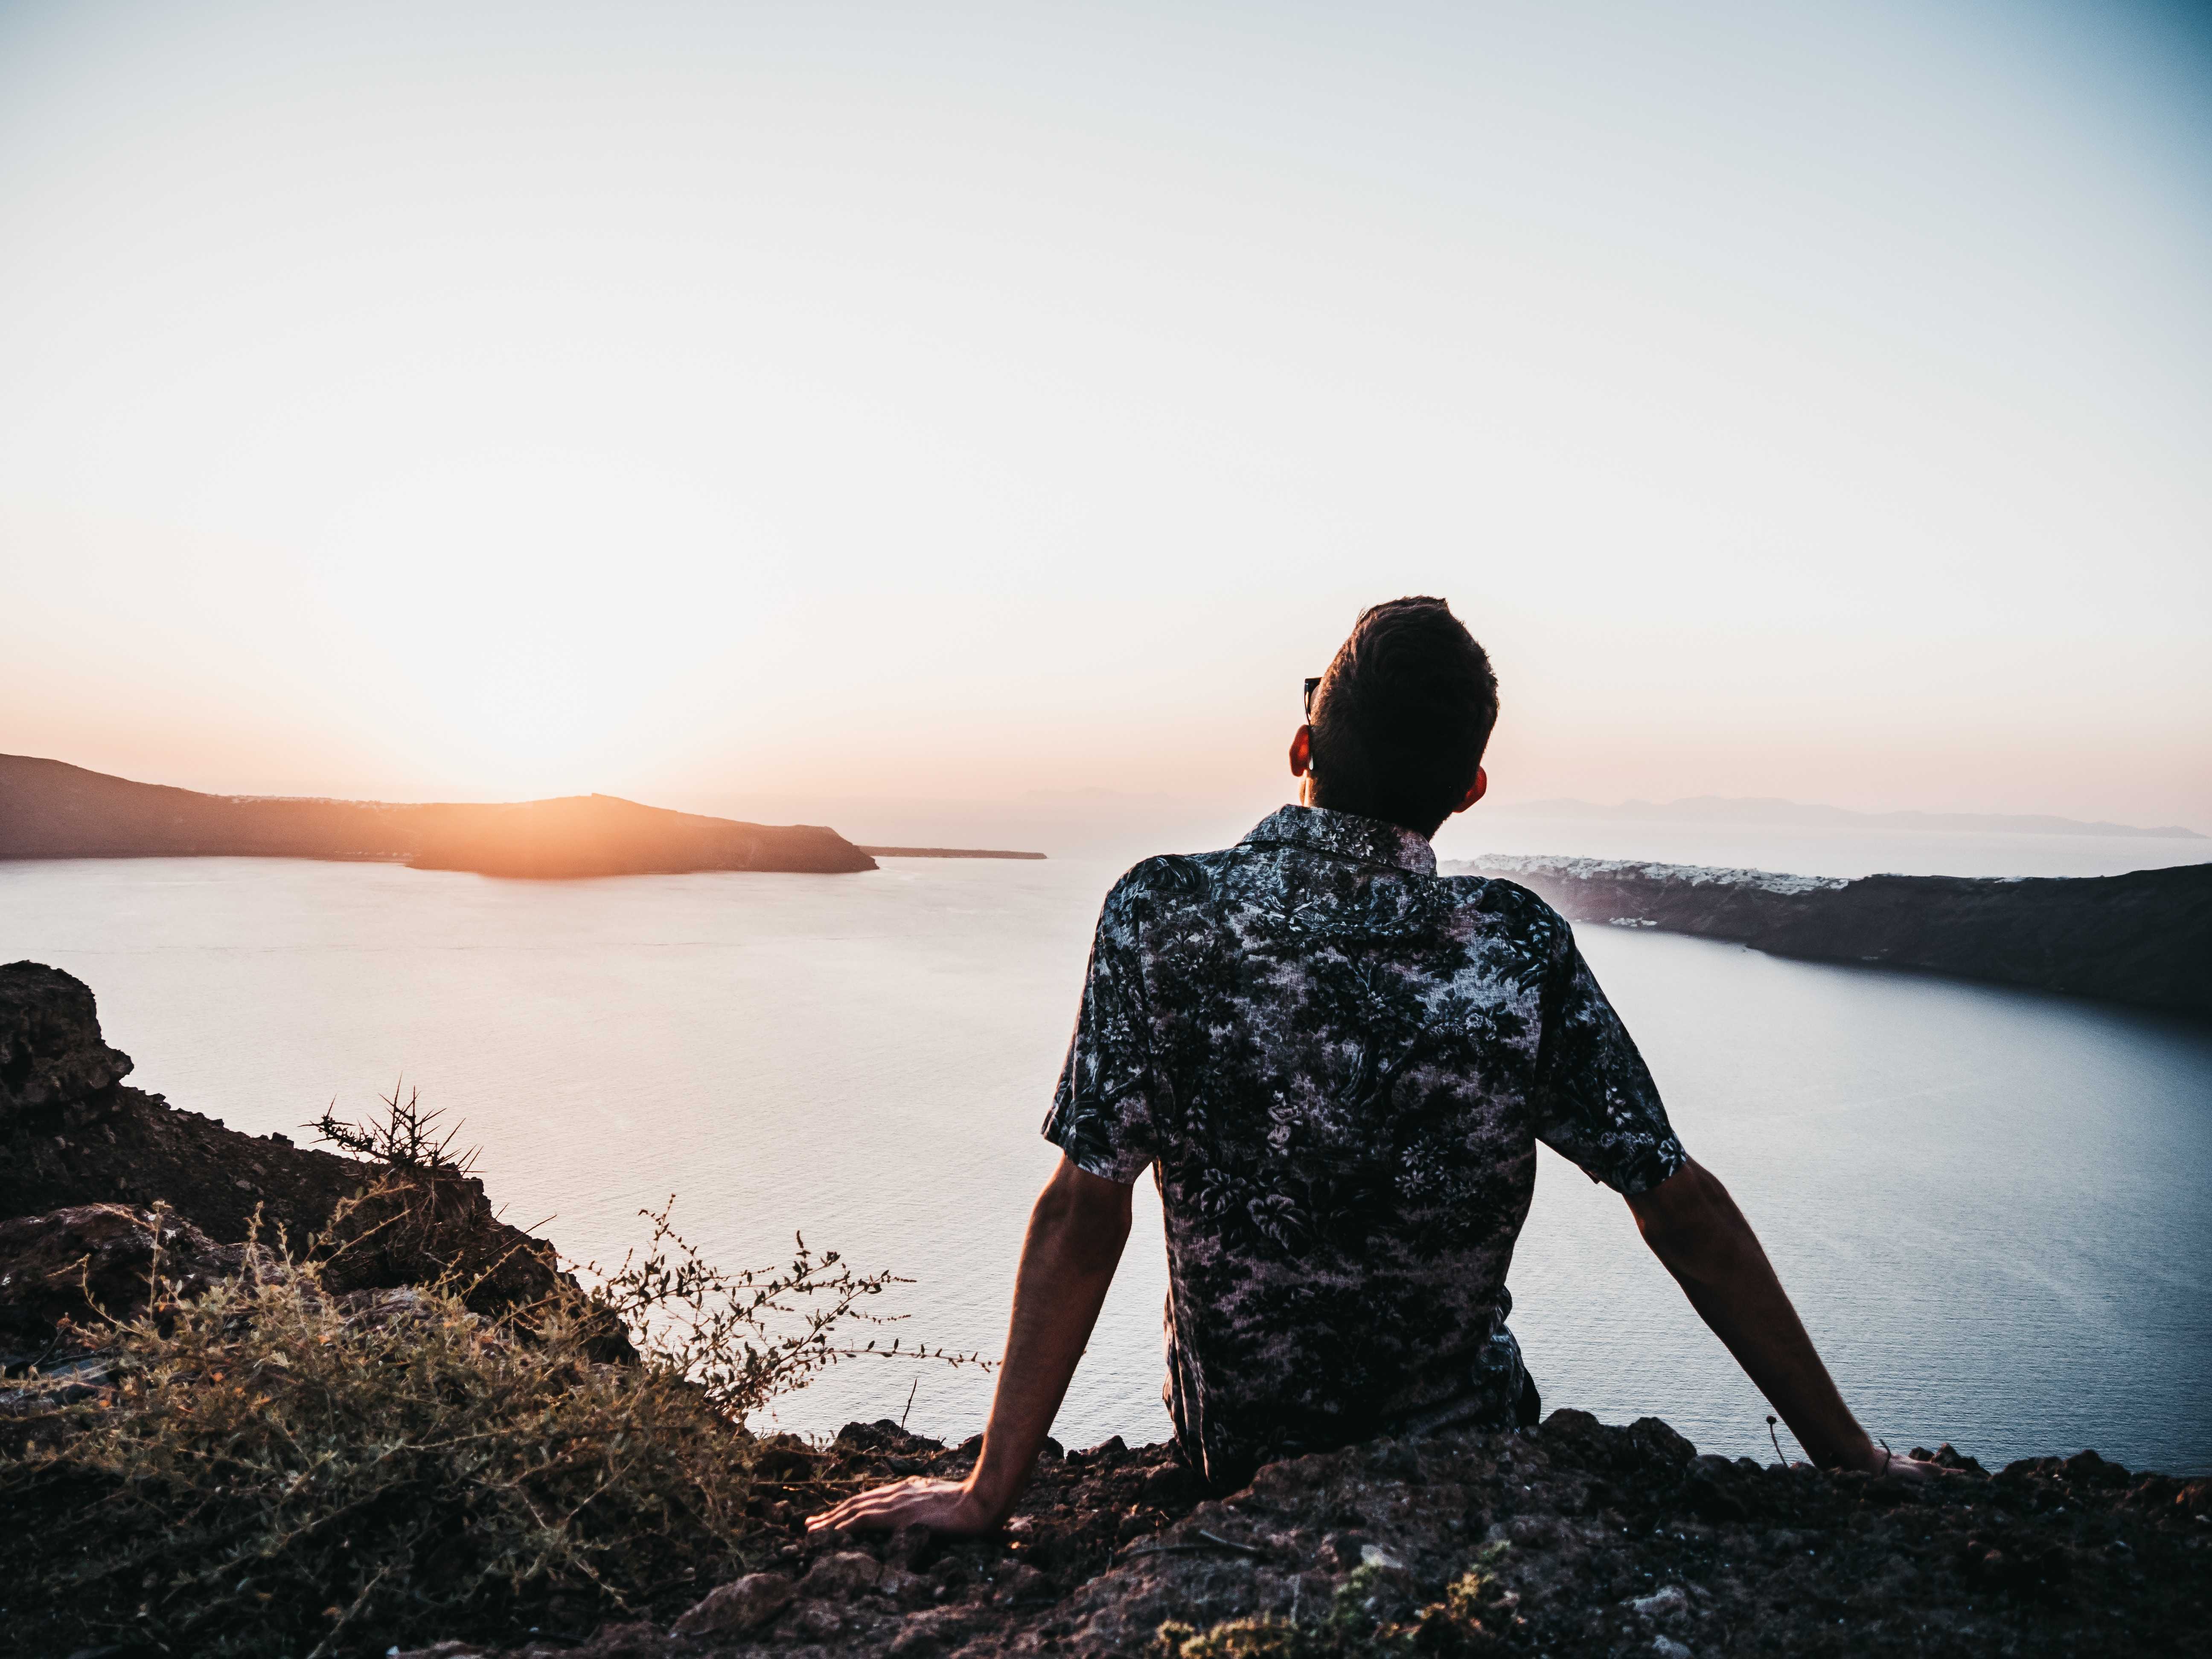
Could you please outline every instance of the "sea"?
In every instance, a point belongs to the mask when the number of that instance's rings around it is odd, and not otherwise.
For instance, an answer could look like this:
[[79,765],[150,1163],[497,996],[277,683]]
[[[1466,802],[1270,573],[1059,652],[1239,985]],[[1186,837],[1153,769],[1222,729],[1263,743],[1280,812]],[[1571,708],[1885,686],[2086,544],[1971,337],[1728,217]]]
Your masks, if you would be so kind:
[[[325,1109],[364,1118],[397,1086],[446,1114],[510,1222],[543,1233],[575,1263],[611,1265],[649,1236],[645,1213],[672,1201],[675,1227],[709,1259],[735,1269],[787,1261],[796,1242],[904,1279],[868,1305],[895,1322],[861,1335],[996,1357],[1029,1203],[1058,1156],[1037,1134],[1070,1033],[1095,912],[1119,865],[1058,857],[1040,862],[899,859],[857,877],[718,873],[535,884],[376,865],[226,858],[0,862],[0,957],[55,963],[94,988],[108,1040],[136,1057],[135,1084],[246,1131],[291,1134]],[[1582,948],[1642,1047],[1686,1145],[1735,1192],[1861,1420],[1899,1450],[1948,1441],[1987,1464],[2087,1447],[2135,1468],[2212,1470],[2212,1024],[2152,1012],[1905,971],[1788,961],[1722,942],[1583,924]],[[1658,1415],[1709,1451],[1771,1459],[1797,1449],[1642,1243],[1620,1199],[1547,1151],[1510,1276],[1516,1328],[1546,1401],[1618,1422]],[[1835,873],[2091,874],[2212,860],[2212,842],[2083,836],[1899,835],[1499,819],[1492,832],[1455,829],[1445,853],[1549,852]],[[1158,1200],[1145,1182],[1122,1267],[1054,1432],[1067,1446],[1164,1438],[1159,1326],[1165,1285]],[[858,1358],[779,1401],[760,1425],[818,1437],[849,1420],[890,1419],[951,1441],[981,1430],[992,1378],[977,1367]]]

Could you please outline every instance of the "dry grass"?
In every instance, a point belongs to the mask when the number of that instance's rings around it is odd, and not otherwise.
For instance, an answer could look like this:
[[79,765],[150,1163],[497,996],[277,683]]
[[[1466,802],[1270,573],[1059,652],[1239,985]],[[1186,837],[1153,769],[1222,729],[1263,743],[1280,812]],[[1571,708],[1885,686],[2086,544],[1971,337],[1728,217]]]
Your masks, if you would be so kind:
[[1175,1621],[1162,1626],[1157,1637],[1160,1659],[1417,1659],[1417,1656],[1468,1656],[1489,1652],[1501,1644],[1492,1627],[1510,1620],[1510,1606],[1501,1602],[1501,1589],[1486,1569],[1494,1565],[1503,1547],[1492,1547],[1474,1567],[1449,1585],[1443,1600],[1393,1616],[1404,1604],[1387,1569],[1366,1565],[1349,1575],[1322,1615],[1307,1621],[1261,1615],[1218,1623],[1202,1632]]
[[[805,1250],[781,1271],[724,1273],[700,1261],[661,1212],[643,1255],[533,1304],[487,1317],[468,1307],[469,1285],[451,1277],[413,1289],[334,1294],[322,1261],[253,1248],[242,1275],[183,1299],[157,1277],[147,1310],[96,1334],[105,1378],[30,1376],[0,1384],[14,1449],[0,1454],[0,1649],[57,1656],[87,1648],[215,1656],[324,1656],[437,1638],[584,1633],[609,1616],[672,1615],[714,1583],[761,1564],[761,1526],[748,1513],[757,1446],[745,1416],[843,1356],[915,1351],[843,1334],[891,1280]],[[395,1159],[366,1198],[368,1209],[400,1213],[408,1171]],[[609,1320],[625,1325],[638,1358],[605,1364]]]

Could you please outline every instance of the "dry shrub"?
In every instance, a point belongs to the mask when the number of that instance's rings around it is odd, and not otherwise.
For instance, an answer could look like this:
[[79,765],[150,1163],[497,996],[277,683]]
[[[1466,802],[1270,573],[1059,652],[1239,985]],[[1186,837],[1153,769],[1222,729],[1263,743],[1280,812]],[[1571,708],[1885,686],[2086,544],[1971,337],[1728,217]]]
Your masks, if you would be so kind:
[[[187,1297],[156,1278],[146,1310],[100,1333],[100,1372],[0,1382],[0,1410],[15,1425],[15,1449],[0,1453],[0,1646],[11,1652],[66,1654],[82,1648],[216,1656],[320,1656],[439,1638],[581,1634],[611,1615],[671,1617],[712,1584],[763,1564],[762,1528],[747,1515],[756,1449],[744,1415],[847,1354],[915,1351],[839,1333],[891,1280],[805,1251],[784,1272],[725,1273],[703,1263],[671,1229],[664,1209],[645,1254],[584,1288],[567,1278],[540,1301],[487,1316],[469,1306],[472,1282],[453,1274],[417,1288],[338,1292],[327,1262],[254,1246],[240,1276]],[[609,1321],[628,1327],[635,1358],[607,1363]],[[389,1212],[400,1185],[374,1184],[362,1201]],[[342,1215],[332,1236],[358,1240],[363,1231]]]
[[596,1314],[614,1316],[647,1352],[705,1391],[719,1407],[741,1421],[776,1398],[803,1388],[817,1373],[842,1360],[866,1357],[988,1367],[977,1355],[874,1336],[855,1342],[842,1334],[854,1323],[878,1326],[902,1322],[905,1316],[877,1314],[863,1305],[893,1285],[912,1282],[887,1272],[859,1274],[835,1250],[817,1254],[796,1234],[793,1259],[783,1269],[727,1272],[706,1261],[670,1224],[673,1198],[660,1211],[639,1212],[652,1226],[651,1240],[641,1255],[633,1252],[613,1273],[584,1269],[594,1285],[588,1301]]
[[1502,1589],[1489,1571],[1504,1551],[1495,1545],[1478,1557],[1480,1564],[1449,1585],[1443,1600],[1393,1617],[1413,1598],[1403,1596],[1402,1572],[1365,1565],[1349,1575],[1322,1615],[1310,1621],[1262,1615],[1219,1622],[1201,1632],[1185,1624],[1169,1621],[1157,1632],[1158,1659],[1418,1659],[1421,1656],[1472,1656],[1487,1653],[1503,1645],[1494,1626],[1510,1623],[1510,1603],[1502,1601]]

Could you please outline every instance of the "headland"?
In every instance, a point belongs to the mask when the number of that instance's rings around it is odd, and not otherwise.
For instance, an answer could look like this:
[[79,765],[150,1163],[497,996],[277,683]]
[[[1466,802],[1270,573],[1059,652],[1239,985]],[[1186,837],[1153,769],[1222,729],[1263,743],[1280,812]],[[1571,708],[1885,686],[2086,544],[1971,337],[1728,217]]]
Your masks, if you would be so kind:
[[507,804],[402,804],[321,799],[216,795],[118,778],[49,759],[0,755],[0,859],[245,856],[398,862],[422,870],[461,871],[511,878],[556,878],[712,871],[847,873],[876,869],[874,860],[829,827],[770,826],[670,811],[601,794]]
[[1774,954],[1805,959],[1917,969],[2202,1016],[2212,1016],[2212,865],[2190,865],[2107,877],[1994,878],[1881,874],[1856,879],[1589,858],[1495,855],[1447,866],[1449,872],[1506,878],[1527,886],[1572,920],[1646,927],[1739,942]]

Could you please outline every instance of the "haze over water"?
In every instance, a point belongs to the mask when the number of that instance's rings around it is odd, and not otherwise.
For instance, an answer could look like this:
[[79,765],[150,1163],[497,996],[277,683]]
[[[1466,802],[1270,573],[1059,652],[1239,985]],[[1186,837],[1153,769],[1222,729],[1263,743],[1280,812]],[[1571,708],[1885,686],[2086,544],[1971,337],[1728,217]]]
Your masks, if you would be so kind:
[[[398,1073],[466,1126],[493,1196],[574,1257],[611,1261],[644,1234],[636,1212],[676,1194],[680,1229],[726,1266],[775,1261],[793,1233],[915,1279],[887,1301],[909,1338],[996,1355],[1026,1206],[1057,1154],[1036,1136],[1071,1025],[1092,921],[1115,864],[897,861],[859,878],[713,874],[532,884],[368,865],[250,860],[0,863],[0,958],[50,961],[94,988],[109,1039],[138,1060],[133,1082],[253,1133],[291,1133],[335,1098],[342,1114],[365,1115]],[[1583,925],[1583,947],[1642,1045],[1686,1144],[1736,1192],[1862,1419],[1899,1448],[1948,1439],[1988,1462],[2089,1445],[2132,1467],[2212,1469],[2212,1029],[2156,1014],[1923,975],[1790,962],[1716,942]],[[1582,1406],[1612,1421],[1661,1414],[1707,1449],[1770,1457],[1761,1402],[1641,1246],[1620,1201],[1547,1152],[1512,1277],[1516,1326],[1550,1407]],[[2206,859],[2212,844],[2057,837],[1808,837],[1702,831],[1670,850],[1680,859],[1843,873],[1946,866],[1954,873],[2086,873]],[[1156,1202],[1146,1182],[1122,1271],[1055,1431],[1067,1443],[1160,1438],[1158,1319],[1164,1284]],[[861,1361],[787,1402],[781,1423],[811,1433],[905,1410],[913,1372]],[[980,1429],[989,1379],[925,1367],[913,1396],[911,1425],[952,1439]],[[1658,854],[1618,825],[1578,847],[1497,823],[1497,849]]]

